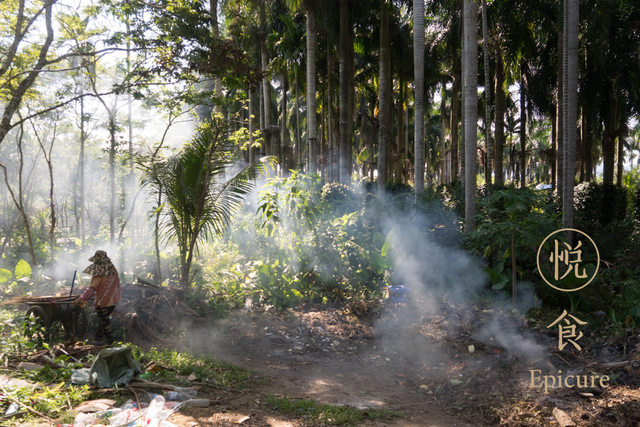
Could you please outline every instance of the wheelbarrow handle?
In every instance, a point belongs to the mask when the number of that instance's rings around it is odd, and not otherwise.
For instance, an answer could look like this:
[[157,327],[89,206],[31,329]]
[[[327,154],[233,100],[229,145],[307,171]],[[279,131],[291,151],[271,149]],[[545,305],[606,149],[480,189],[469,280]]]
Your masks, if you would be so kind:
[[70,292],[69,297],[70,299],[72,296],[72,295],[74,287],[75,280],[77,272],[77,270],[74,270],[74,274],[73,278]]

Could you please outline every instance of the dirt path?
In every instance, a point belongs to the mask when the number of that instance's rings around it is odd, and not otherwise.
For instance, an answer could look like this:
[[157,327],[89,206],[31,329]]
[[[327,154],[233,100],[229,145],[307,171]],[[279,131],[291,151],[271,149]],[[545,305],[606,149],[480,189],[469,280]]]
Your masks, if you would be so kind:
[[385,408],[404,413],[405,417],[392,423],[369,423],[373,425],[423,426],[443,427],[448,426],[471,426],[475,424],[447,415],[439,408],[436,394],[416,385],[421,379],[419,371],[424,370],[423,362],[408,361],[404,354],[400,355],[379,340],[378,332],[370,325],[356,321],[355,317],[333,311],[313,312],[283,315],[267,313],[235,313],[213,330],[199,330],[190,340],[190,351],[210,355],[253,370],[270,378],[269,384],[260,388],[259,392],[298,398],[313,398],[323,403],[335,405],[347,405],[362,409],[369,408]]
[[[595,340],[580,354],[567,346],[562,352],[556,348],[557,338],[546,328],[529,328],[525,318],[508,310],[489,309],[468,305],[441,304],[438,309],[424,314],[406,307],[389,307],[379,319],[361,318],[333,310],[288,312],[284,314],[238,311],[214,327],[202,328],[184,339],[183,351],[210,355],[250,369],[270,378],[270,382],[257,388],[241,398],[228,401],[228,405],[202,412],[180,415],[181,425],[202,427],[229,426],[250,415],[251,427],[297,427],[309,425],[303,417],[285,417],[260,401],[266,393],[295,399],[313,398],[323,403],[361,408],[387,408],[402,413],[404,417],[393,422],[368,421],[362,425],[371,426],[393,425],[402,426],[558,426],[555,414],[558,410],[568,413],[577,427],[635,425],[640,421],[640,334],[631,330],[624,344]],[[616,383],[605,389],[554,388],[547,393],[530,385],[532,369],[543,375],[607,373]],[[616,362],[626,356],[628,360],[621,369],[606,369],[607,362]],[[594,362],[605,363],[599,369]]]

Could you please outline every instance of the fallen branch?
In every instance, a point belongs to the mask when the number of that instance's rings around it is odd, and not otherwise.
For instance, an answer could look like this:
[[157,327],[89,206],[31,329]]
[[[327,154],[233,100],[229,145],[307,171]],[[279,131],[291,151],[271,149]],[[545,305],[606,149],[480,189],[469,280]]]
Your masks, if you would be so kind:
[[586,365],[585,367],[598,367],[608,369],[612,369],[621,368],[626,366],[630,364],[630,360],[625,360],[627,361],[615,362],[603,363],[597,362],[593,362]]
[[11,414],[2,416],[0,417],[0,421],[8,419],[15,417],[22,416],[28,413],[27,411],[19,411],[21,412],[16,412]]
[[65,367],[65,366],[56,362],[46,355],[42,354],[39,358],[41,360],[52,368],[55,369],[60,369]]
[[146,380],[138,377],[131,378],[131,382],[135,382],[137,384],[133,387],[142,388],[158,388],[171,390],[179,392],[182,392],[195,389],[191,387],[189,388],[179,387],[167,384],[158,383]]
[[40,417],[45,419],[49,421],[53,424],[56,424],[56,421],[43,414],[28,406],[20,402],[13,397],[5,388],[1,383],[0,387],[4,393],[7,398],[13,402],[21,406],[31,412],[32,412]]
[[69,351],[69,356],[76,356],[76,355],[95,350],[99,350],[107,348],[111,348],[114,346],[110,345],[103,345],[101,346],[85,346],[85,348],[78,350],[73,352]]

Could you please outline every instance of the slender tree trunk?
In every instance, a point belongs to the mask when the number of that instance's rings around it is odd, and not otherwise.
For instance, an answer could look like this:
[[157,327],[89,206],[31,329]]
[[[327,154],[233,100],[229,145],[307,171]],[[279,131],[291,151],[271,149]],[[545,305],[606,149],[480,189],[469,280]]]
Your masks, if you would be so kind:
[[80,121],[81,126],[80,145],[79,162],[80,184],[79,211],[79,223],[81,242],[82,249],[84,248],[85,236],[85,196],[84,186],[85,188],[85,169],[84,165],[85,157],[84,153],[85,149],[85,141],[86,135],[84,131],[84,98],[81,98],[80,103],[81,108]]
[[459,141],[458,137],[459,95],[458,96],[459,88],[459,75],[454,71],[452,90],[451,113],[450,125],[451,133],[451,181],[455,183],[458,179],[458,147]]
[[593,137],[592,114],[591,105],[583,110],[583,119],[585,123],[584,141],[585,163],[585,178],[587,182],[591,182],[593,178],[592,174],[593,164],[592,153]]
[[248,152],[249,163],[253,163],[255,160],[255,150],[253,146],[254,142],[255,122],[255,90],[250,88],[248,90],[249,94],[248,119],[249,143],[249,154]]
[[389,118],[390,114],[389,97],[390,83],[388,79],[388,68],[390,65],[390,53],[388,37],[389,18],[388,3],[384,0],[382,0],[381,5],[380,38],[379,89],[379,118],[378,141],[378,197],[384,197],[385,187],[387,180],[387,159],[390,131],[390,127]]
[[552,145],[553,157],[551,162],[551,178],[552,192],[556,189],[557,184],[556,179],[556,168],[557,146],[557,139],[556,124],[557,120],[555,108],[552,108],[551,114],[552,130]]
[[[264,132],[266,128],[265,125],[264,97],[263,82],[259,82],[259,93],[258,97],[259,103],[259,121],[260,129],[263,133],[264,138]],[[264,148],[264,144],[263,147],[260,147],[259,151],[261,154]]]
[[441,150],[440,163],[440,175],[439,184],[443,185],[446,184],[446,178],[445,165],[446,157],[445,159],[446,147],[446,121],[445,117],[446,111],[446,88],[443,80],[441,91],[441,103],[440,107],[441,129],[440,141],[441,145],[440,152]]
[[355,59],[354,46],[355,36],[353,26],[349,26],[347,33],[347,57],[348,61],[347,96],[347,107],[348,111],[347,130],[347,150],[347,161],[348,173],[347,182],[351,183],[351,175],[353,171],[353,157],[354,135],[354,130],[356,114],[355,105]]
[[328,106],[327,123],[328,155],[328,182],[334,182],[334,166],[333,162],[334,154],[333,123],[333,62],[332,47],[328,36],[327,39],[327,102]]
[[110,137],[109,166],[110,190],[110,212],[109,216],[110,228],[110,241],[113,245],[115,237],[115,218],[116,214],[115,209],[116,200],[115,169],[116,134],[116,128],[115,117],[116,111],[114,107],[113,111],[109,111],[109,129]]
[[495,186],[500,187],[504,185],[504,166],[503,156],[505,136],[504,131],[505,92],[504,91],[504,71],[502,53],[500,46],[498,44],[496,59],[496,77],[495,100],[495,148],[494,162],[495,166]]
[[315,60],[316,36],[314,18],[314,10],[308,7],[307,12],[307,59],[306,63],[307,93],[307,114],[308,136],[309,166],[309,174],[315,174],[317,171],[317,147],[318,141],[317,137],[316,110],[316,67]]
[[[622,135],[618,135],[617,139],[618,143],[617,164],[617,168],[616,183],[617,187],[621,188],[622,186],[623,173],[624,151],[624,139]],[[624,123],[624,121],[621,122]]]
[[573,218],[574,208],[573,203],[575,180],[576,140],[577,136],[576,132],[577,108],[578,66],[578,48],[579,4],[578,0],[567,0],[567,9],[566,13],[567,17],[566,37],[567,43],[566,60],[566,93],[565,98],[567,101],[565,119],[566,134],[565,147],[566,162],[565,163],[565,181],[563,211],[563,226],[566,228],[573,228]]
[[475,229],[476,180],[477,121],[477,4],[474,0],[464,0],[464,45],[465,51],[463,55],[463,90],[465,94],[464,103],[465,152],[465,231],[469,233]]
[[318,165],[323,182],[326,182],[326,176],[327,172],[326,167],[326,141],[325,137],[326,129],[326,118],[327,104],[325,96],[325,87],[321,85],[321,93],[322,105],[320,117],[321,117],[321,124],[319,140],[320,154],[321,161],[319,167]]
[[[561,29],[558,36],[558,69],[557,73],[558,77],[557,114],[557,154],[556,158],[557,170],[557,193],[559,197],[560,208],[562,209],[563,205],[565,172],[564,171],[564,100],[563,64],[564,62],[563,56],[564,44],[564,33]],[[561,1],[561,12],[563,9]]]
[[520,162],[520,188],[523,189],[526,187],[526,125],[527,120],[526,107],[526,86],[524,74],[524,64],[521,64],[520,96],[520,145],[521,149]]
[[424,189],[424,128],[425,124],[424,117],[424,32],[425,28],[424,17],[424,0],[414,0],[413,5],[414,14],[413,18],[414,22],[414,32],[413,36],[414,50],[414,156],[414,171],[415,193],[421,193]]
[[155,219],[154,237],[155,253],[156,251],[157,284],[160,285],[162,284],[162,268],[160,252],[159,245],[159,238],[160,218],[161,212],[159,208],[162,204],[162,185],[160,185],[158,189],[158,208],[156,212]]
[[[46,137],[46,132],[41,139],[33,121],[31,121],[32,127],[36,138],[42,151],[48,169],[50,182],[49,193],[50,224],[49,229],[50,261],[53,265],[55,261],[55,233],[57,221],[56,209],[54,195],[54,182],[53,171],[52,152],[57,133],[57,122],[53,122],[53,127],[51,141],[48,151],[44,148],[44,141]],[[4,243],[1,251],[0,249],[0,256],[1,258],[4,248]],[[5,239],[5,241],[10,238],[10,233]]]
[[348,17],[347,0],[340,0],[340,16],[339,77],[340,81],[339,98],[340,122],[339,124],[340,138],[340,150],[339,157],[340,163],[338,179],[340,183],[348,185],[350,181],[350,168],[348,154],[349,139],[348,128],[349,113],[348,110],[348,52],[347,44],[348,38]]
[[262,72],[263,70],[264,75],[262,83],[264,110],[264,129],[267,130],[271,125],[271,93],[270,77],[267,70],[269,60],[266,42],[266,21],[265,0],[260,2],[260,18],[261,36],[260,43]]
[[[410,177],[409,156],[409,112],[409,108],[404,110],[403,118],[403,122],[405,130],[403,134],[404,157],[403,155],[404,162],[404,183],[408,185]],[[405,102],[408,95],[408,85],[405,80],[404,96]]]
[[299,169],[303,163],[302,159],[303,159],[304,152],[301,141],[300,120],[301,120],[300,116],[299,93],[299,85],[297,71],[297,67],[294,70],[296,81],[295,88],[296,86],[296,99],[295,103],[296,107],[296,140],[297,138],[296,147],[296,153],[297,151],[296,162],[297,162],[296,169]]
[[282,111],[281,132],[281,136],[282,140],[281,145],[284,148],[280,151],[282,152],[282,157],[280,163],[280,168],[283,175],[287,173],[289,168],[288,161],[288,155],[289,151],[287,147],[288,147],[287,140],[287,97],[288,85],[287,74],[286,69],[282,75],[282,86],[283,92],[281,105]]
[[[215,38],[219,38],[219,26],[217,18],[218,4],[218,0],[210,0],[210,9],[211,23],[212,33]],[[222,81],[221,77],[218,76],[214,78],[214,93],[216,97],[223,97],[223,90]],[[222,106],[216,103],[215,111],[220,114],[222,113]]]
[[611,93],[611,90],[607,90],[606,101],[608,107],[605,112],[603,137],[602,144],[603,170],[603,184],[613,185],[614,180],[615,158],[615,142],[617,123],[617,101],[614,94]]
[[404,166],[404,160],[402,146],[403,148],[404,132],[403,126],[404,118],[404,98],[405,94],[404,87],[404,80],[401,73],[399,79],[398,98],[397,121],[398,132],[397,133],[396,154],[397,152],[395,168],[396,166],[396,182],[400,183],[402,181]]
[[460,166],[459,175],[461,180],[462,188],[466,195],[465,187],[466,185],[466,158],[465,154],[466,148],[466,121],[465,117],[466,113],[465,109],[466,103],[465,99],[466,95],[465,82],[464,65],[466,49],[466,38],[465,34],[466,30],[465,14],[466,2],[463,0],[461,11],[462,34],[461,45],[461,53],[460,57],[461,63],[461,90],[460,94],[461,98],[461,144],[459,145],[460,149]]
[[[127,106],[128,110],[127,115],[128,140],[129,158],[129,175],[127,184],[129,191],[129,198],[132,210],[134,208],[134,203],[131,196],[136,185],[134,171],[133,137],[132,112],[132,105],[133,99],[131,93],[128,93],[127,98]],[[130,38],[128,36],[126,45],[127,49],[126,66],[127,64],[127,76],[131,76],[131,64],[130,55],[131,53]],[[134,235],[135,229],[135,222],[137,222],[137,217],[135,217],[130,227],[131,242],[131,246],[135,247]],[[130,29],[128,19],[126,24],[127,34],[130,34]]]
[[487,5],[486,0],[482,0],[482,13],[483,35],[483,49],[484,65],[485,87],[484,93],[485,95],[485,144],[487,153],[486,162],[485,176],[487,195],[490,196],[492,192],[492,175],[493,145],[491,139],[491,102],[491,84],[490,79],[488,35],[487,10]]
[[6,168],[4,165],[0,163],[0,167],[3,171],[6,186],[19,213],[22,218],[25,229],[31,260],[31,265],[35,268],[37,264],[34,248],[34,245],[31,231],[31,227],[25,206],[24,199],[23,171],[24,167],[24,155],[22,145],[24,134],[24,128],[22,123],[19,128],[19,132],[17,140],[17,146],[19,159],[18,180],[18,195],[16,196],[10,184]]

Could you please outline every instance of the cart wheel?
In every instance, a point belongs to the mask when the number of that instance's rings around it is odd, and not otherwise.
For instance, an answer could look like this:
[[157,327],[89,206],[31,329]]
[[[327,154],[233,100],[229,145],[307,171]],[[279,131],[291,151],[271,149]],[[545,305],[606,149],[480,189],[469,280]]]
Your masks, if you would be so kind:
[[75,335],[76,341],[82,338],[86,332],[88,327],[88,319],[85,309],[79,306],[75,306],[73,310],[72,315],[73,320],[69,322],[64,324],[66,338],[71,338]]
[[46,313],[44,309],[38,306],[33,306],[27,311],[26,316],[28,319],[32,313],[36,319],[38,318],[45,330],[45,334],[44,339],[47,339],[47,335],[49,334],[51,325],[49,317]]

